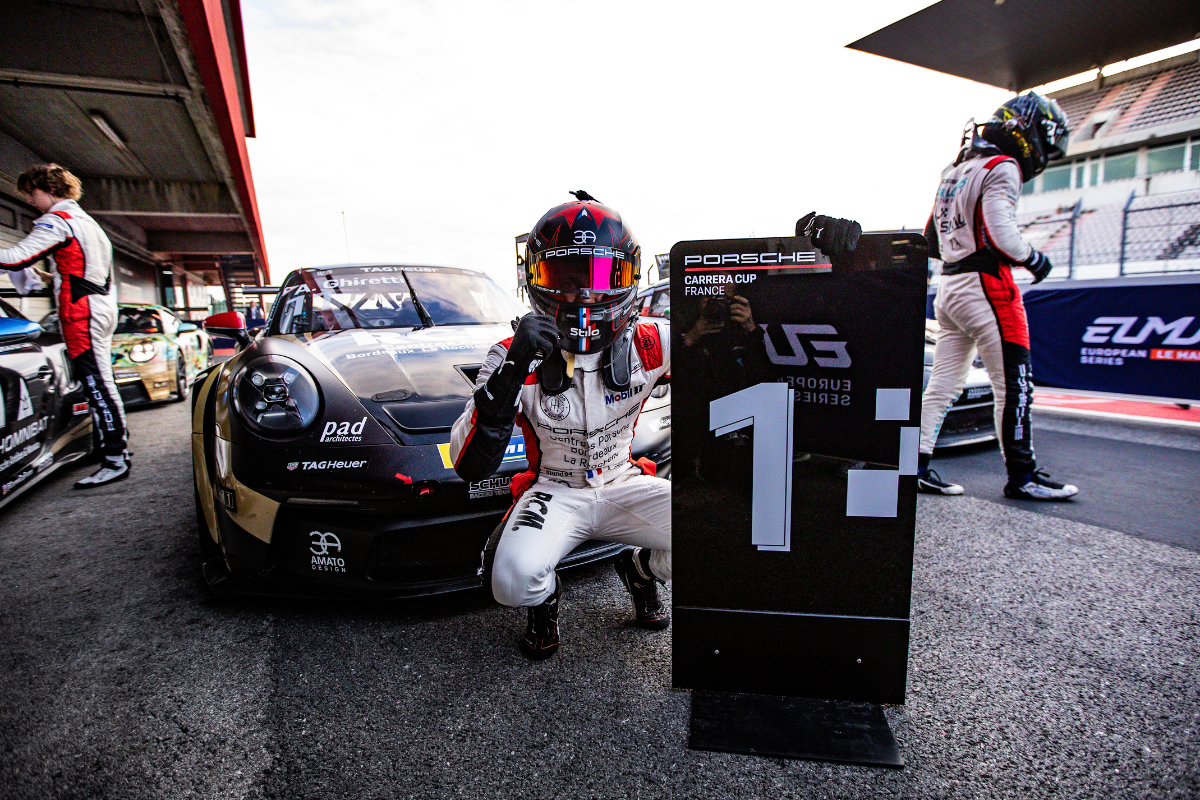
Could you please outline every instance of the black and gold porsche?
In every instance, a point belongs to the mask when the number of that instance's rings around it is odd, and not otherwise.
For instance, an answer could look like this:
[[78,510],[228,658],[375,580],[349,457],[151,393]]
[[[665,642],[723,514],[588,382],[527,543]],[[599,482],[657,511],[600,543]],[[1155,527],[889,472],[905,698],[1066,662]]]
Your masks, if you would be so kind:
[[[521,434],[515,433],[499,473],[486,480],[467,484],[458,478],[449,457],[450,430],[474,387],[474,380],[491,345],[511,335],[510,321],[526,312],[486,274],[468,269],[383,264],[304,269],[291,273],[280,286],[264,329],[251,339],[239,312],[229,312],[206,319],[207,331],[241,341],[237,355],[199,375],[193,391],[192,452],[204,576],[217,593],[410,596],[478,587],[479,552],[510,504],[510,477],[528,468]],[[584,544],[562,566],[576,565],[614,554],[620,547],[600,542]]]

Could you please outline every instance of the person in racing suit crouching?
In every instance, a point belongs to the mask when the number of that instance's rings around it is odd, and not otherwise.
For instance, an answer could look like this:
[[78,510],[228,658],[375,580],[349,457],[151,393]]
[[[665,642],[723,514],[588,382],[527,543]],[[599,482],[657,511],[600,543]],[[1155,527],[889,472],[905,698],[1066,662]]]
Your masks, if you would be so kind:
[[635,236],[617,212],[579,191],[576,201],[554,207],[539,220],[527,241],[526,270],[533,312],[521,318],[511,338],[492,347],[476,380],[477,389],[453,428],[451,450],[457,472],[464,480],[480,480],[497,470],[515,425],[523,430],[530,470],[513,478],[514,504],[498,533],[491,573],[491,590],[501,604],[529,608],[528,625],[520,647],[534,660],[550,656],[558,649],[558,600],[563,590],[555,569],[559,561],[585,540],[600,539],[634,546],[620,553],[615,568],[632,597],[637,625],[661,631],[670,624],[655,585],[671,578],[670,482],[655,476],[655,464],[647,460],[632,461],[630,451],[639,412],[656,384],[670,380],[670,333],[664,324],[635,324],[634,306],[640,270],[640,248]]
[[1022,184],[1040,173],[1048,162],[1065,155],[1068,119],[1054,101],[1030,92],[1004,103],[978,133],[973,120],[968,125],[958,159],[943,171],[932,215],[925,231],[932,255],[945,263],[934,307],[939,326],[930,380],[923,394],[917,485],[923,492],[950,495],[963,494],[962,486],[944,481],[929,466],[938,433],[949,408],[961,393],[976,347],[993,384],[996,427],[1008,473],[1006,497],[1042,500],[1065,500],[1077,494],[1077,487],[1051,482],[1044,470],[1037,470],[1031,438],[1030,406],[1033,393],[1028,330],[1023,302],[1010,270],[1016,265],[1030,270],[1036,284],[1050,274],[1051,261],[1024,240],[1016,224],[1016,205]]
[[51,260],[59,323],[75,376],[83,381],[104,458],[96,473],[75,483],[75,488],[84,490],[127,478],[130,470],[125,413],[112,373],[111,344],[117,321],[117,305],[112,290],[112,244],[102,229],[76,202],[82,194],[80,180],[58,164],[36,165],[19,176],[17,187],[41,213],[28,236],[12,248],[0,250],[0,268],[12,271],[24,270],[45,257]]
[[[671,358],[669,329],[662,322],[636,323],[634,307],[640,270],[640,246],[617,212],[580,191],[576,201],[551,208],[529,234],[525,263],[533,313],[520,318],[512,338],[493,346],[477,378],[475,391],[453,429],[450,453],[463,480],[481,480],[498,469],[515,424],[522,427],[530,469],[512,480],[513,506],[488,545],[494,544],[489,587],[502,605],[528,608],[528,622],[520,647],[531,659],[547,658],[559,648],[558,603],[562,590],[555,566],[584,540],[597,539],[633,545],[618,556],[615,569],[631,596],[637,625],[658,631],[670,622],[656,586],[671,579],[670,482],[655,476],[655,464],[645,459],[633,462],[631,448],[637,417],[655,385],[670,380]],[[860,230],[856,222],[820,217],[814,240],[821,248],[852,249]]]

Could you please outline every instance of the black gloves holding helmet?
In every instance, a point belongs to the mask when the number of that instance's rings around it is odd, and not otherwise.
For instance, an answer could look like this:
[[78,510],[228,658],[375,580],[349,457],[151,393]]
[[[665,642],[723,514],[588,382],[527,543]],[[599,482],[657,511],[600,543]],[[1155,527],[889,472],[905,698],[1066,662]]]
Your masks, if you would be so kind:
[[485,386],[475,391],[475,404],[477,409],[494,418],[515,417],[516,398],[530,371],[530,366],[535,359],[543,359],[557,348],[561,335],[552,317],[529,312],[517,324],[504,362],[500,364],[488,379]]
[[819,250],[833,260],[855,249],[862,234],[862,229],[858,222],[847,219],[830,217],[809,212],[796,223],[796,236],[807,236]]
[[1042,253],[1035,249],[1032,249],[1030,256],[1019,264],[1030,271],[1034,277],[1033,284],[1037,284],[1048,276],[1052,269],[1052,265],[1049,259]]

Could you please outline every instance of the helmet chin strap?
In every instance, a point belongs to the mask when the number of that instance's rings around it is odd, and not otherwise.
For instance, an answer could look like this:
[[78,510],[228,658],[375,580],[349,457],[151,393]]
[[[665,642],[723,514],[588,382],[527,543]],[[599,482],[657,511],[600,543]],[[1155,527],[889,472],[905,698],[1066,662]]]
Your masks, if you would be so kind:
[[538,368],[539,378],[543,391],[546,395],[553,396],[566,392],[571,387],[571,377],[567,375],[567,366],[562,350],[556,347],[551,354],[546,357]]
[[[628,390],[631,384],[631,351],[634,329],[634,325],[628,324],[622,334],[603,351],[601,372],[603,381],[607,388],[615,392],[622,392]],[[556,348],[541,364],[538,369],[540,383],[544,393],[552,397],[566,392],[572,386],[572,376],[568,374],[568,365],[562,351]]]
[[633,338],[633,328],[632,319],[619,336],[604,350],[602,375],[605,385],[614,392],[622,392],[630,389],[631,379],[631,367],[630,350]]

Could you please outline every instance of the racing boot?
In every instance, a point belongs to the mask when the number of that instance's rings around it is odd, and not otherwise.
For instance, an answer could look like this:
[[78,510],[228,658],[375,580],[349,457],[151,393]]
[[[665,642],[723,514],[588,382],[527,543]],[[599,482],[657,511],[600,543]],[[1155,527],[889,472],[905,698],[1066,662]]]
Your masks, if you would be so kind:
[[528,621],[525,633],[520,643],[521,648],[525,655],[534,660],[542,660],[554,654],[560,645],[558,625],[559,603],[562,592],[561,582],[555,572],[555,589],[553,594],[540,605],[528,608]]
[[649,559],[650,551],[644,548],[632,548],[621,551],[614,563],[618,575],[631,596],[635,612],[635,621],[638,626],[654,630],[662,630],[668,627],[670,619],[658,595],[657,582],[649,567]]
[[964,491],[963,486],[943,481],[936,471],[927,468],[918,471],[918,488],[921,492],[945,495],[961,495]]
[[1004,489],[1005,496],[1014,499],[1026,499],[1046,501],[1061,501],[1069,499],[1079,493],[1075,485],[1057,483],[1049,480],[1049,474],[1044,470],[1038,469],[1017,480],[1010,479]]
[[106,456],[101,463],[100,468],[93,474],[76,482],[72,488],[76,489],[89,489],[113,483],[128,478],[131,467],[130,461],[126,453],[116,456]]

